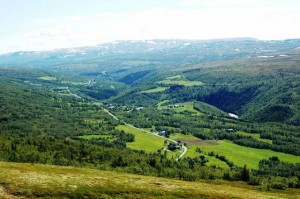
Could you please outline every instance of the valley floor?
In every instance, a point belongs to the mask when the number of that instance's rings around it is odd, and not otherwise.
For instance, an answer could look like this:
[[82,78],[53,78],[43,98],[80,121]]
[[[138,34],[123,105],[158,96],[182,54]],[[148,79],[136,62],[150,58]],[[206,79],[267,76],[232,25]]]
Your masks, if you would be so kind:
[[300,189],[290,189],[283,191],[259,191],[256,187],[247,185],[240,182],[190,182],[164,178],[152,177],[106,171],[79,168],[32,164],[12,163],[0,162],[0,198],[248,198],[264,198],[300,198]]

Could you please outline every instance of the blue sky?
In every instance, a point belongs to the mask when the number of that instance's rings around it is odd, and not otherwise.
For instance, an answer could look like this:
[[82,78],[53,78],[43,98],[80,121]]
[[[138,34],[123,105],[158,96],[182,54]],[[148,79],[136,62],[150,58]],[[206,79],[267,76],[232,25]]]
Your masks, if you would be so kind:
[[47,50],[59,48],[93,45],[109,41],[120,40],[167,39],[207,39],[237,37],[254,37],[260,39],[277,39],[300,38],[300,0],[177,0],[78,0],[0,0],[0,53],[24,50]]

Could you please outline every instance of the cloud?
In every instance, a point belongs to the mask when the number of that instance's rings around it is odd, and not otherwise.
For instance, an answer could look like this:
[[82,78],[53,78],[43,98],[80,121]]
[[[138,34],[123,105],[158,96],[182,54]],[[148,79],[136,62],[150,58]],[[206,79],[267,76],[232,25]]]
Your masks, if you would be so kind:
[[70,23],[71,22],[76,22],[74,23],[79,22],[83,22],[84,21],[84,17],[82,16],[72,16],[70,17],[69,18]]
[[96,14],[96,16],[101,17],[115,17],[120,16],[120,13],[112,12],[104,12]]
[[70,28],[66,26],[53,26],[48,28],[36,30],[31,32],[27,34],[29,38],[34,39],[44,37],[48,38],[59,37],[66,37],[70,36],[70,32],[71,32]]
[[[141,39],[207,39],[233,37],[256,37],[260,39],[274,39],[295,38],[300,36],[299,6],[293,6],[287,5],[283,6],[279,6],[276,0],[274,0],[274,5],[269,7],[244,6],[236,0],[223,1],[213,0],[198,1],[190,0],[188,1],[181,1],[187,6],[192,6],[192,8],[184,7],[169,9],[171,8],[157,7],[141,11],[123,12],[105,12],[87,15],[68,16],[57,19],[51,24],[51,20],[47,21],[48,26],[31,31],[25,34],[19,35],[19,39],[15,39],[6,40],[17,43],[23,49],[38,50],[89,45],[94,45],[103,42],[116,40]],[[253,0],[254,3],[259,4],[268,0]],[[238,6],[220,6],[228,2]],[[192,5],[201,4],[201,8]]]

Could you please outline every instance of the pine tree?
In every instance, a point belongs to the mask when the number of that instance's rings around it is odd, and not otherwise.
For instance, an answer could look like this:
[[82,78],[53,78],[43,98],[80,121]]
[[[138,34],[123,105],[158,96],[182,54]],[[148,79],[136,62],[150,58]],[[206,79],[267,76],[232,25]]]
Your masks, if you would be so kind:
[[241,180],[247,182],[250,180],[250,173],[249,168],[248,170],[246,165],[245,164],[241,172]]

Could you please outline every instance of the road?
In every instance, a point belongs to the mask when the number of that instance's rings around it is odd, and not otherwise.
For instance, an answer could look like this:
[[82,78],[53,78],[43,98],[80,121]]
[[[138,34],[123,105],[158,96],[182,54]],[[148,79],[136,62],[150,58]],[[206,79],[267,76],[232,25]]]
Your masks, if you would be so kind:
[[[167,139],[167,140],[176,144],[177,144],[179,143],[175,140],[168,138],[166,138],[157,134],[152,133],[149,131],[147,131],[143,129],[138,128],[132,125],[127,123],[122,120],[119,120],[116,116],[106,109],[104,108],[103,110],[106,112],[116,120],[120,121],[125,125],[132,128],[142,131],[146,133],[150,133],[152,135],[163,138],[163,139]],[[187,147],[183,145],[182,144],[183,152],[178,156],[180,157],[176,158],[177,161],[183,157],[187,152]]]

